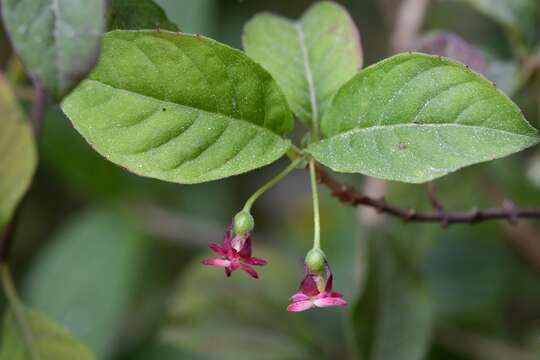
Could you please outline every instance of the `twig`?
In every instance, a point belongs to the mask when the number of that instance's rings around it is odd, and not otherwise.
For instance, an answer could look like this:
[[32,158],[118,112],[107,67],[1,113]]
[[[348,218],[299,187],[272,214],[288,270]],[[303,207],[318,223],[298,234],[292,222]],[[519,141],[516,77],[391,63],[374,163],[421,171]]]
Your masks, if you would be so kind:
[[353,206],[365,206],[373,208],[379,212],[400,218],[406,222],[426,222],[439,223],[443,225],[448,225],[460,223],[465,223],[472,224],[490,220],[499,220],[503,219],[514,223],[517,219],[525,218],[540,219],[540,208],[518,208],[514,206],[506,206],[495,208],[478,209],[476,208],[466,211],[444,211],[426,212],[420,211],[410,208],[403,208],[389,203],[383,198],[374,198],[357,191],[352,187],[339,182],[335,179],[318,165],[317,172],[319,182],[327,187],[331,191],[332,195],[344,203]]
[[20,204],[16,209],[12,218],[6,226],[3,234],[0,240],[0,261],[3,261],[7,259],[15,234],[18,222],[20,215]]
[[426,188],[428,196],[430,203],[434,209],[441,212],[445,210],[437,195],[435,186],[433,182],[429,182],[428,184],[427,182]]
[[0,275],[2,287],[13,315],[15,321],[18,327],[24,342],[28,347],[30,358],[33,360],[39,360],[40,358],[36,344],[35,338],[27,316],[26,310],[24,306],[21,302],[14,287],[8,264],[4,262],[0,262]]
[[41,127],[47,104],[47,95],[45,90],[40,83],[35,83],[34,88],[34,96],[32,102],[32,111],[30,117],[30,122],[34,131],[34,135],[37,139],[37,137],[41,130]]

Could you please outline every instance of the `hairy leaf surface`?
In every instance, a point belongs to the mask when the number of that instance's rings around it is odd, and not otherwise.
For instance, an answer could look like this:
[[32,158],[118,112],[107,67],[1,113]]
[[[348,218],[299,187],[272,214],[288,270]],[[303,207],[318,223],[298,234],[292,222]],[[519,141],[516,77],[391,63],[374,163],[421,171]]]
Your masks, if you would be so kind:
[[137,174],[178,183],[195,183],[222,178],[241,173],[266,165],[278,159],[288,150],[291,143],[280,136],[292,129],[292,116],[284,96],[270,75],[241,52],[202,36],[158,31],[113,31],[105,36],[101,60],[93,73],[62,105],[64,111],[77,129],[96,150],[110,160]]
[[362,66],[362,51],[358,32],[348,12],[338,4],[330,2],[319,2],[311,7],[297,22],[270,14],[258,15],[246,25],[244,30],[243,43],[247,54],[260,63],[274,76],[284,91],[295,114],[309,126],[319,121],[331,98],[338,88],[355,75]]
[[462,65],[445,58],[420,54],[401,54],[378,63],[364,70],[339,90],[322,121],[322,131],[328,138],[308,146],[308,152],[325,165],[339,172],[356,172],[385,179],[415,183],[421,183],[444,175],[468,165],[501,157],[517,152],[538,142],[537,132],[525,119],[519,108],[490,82]]

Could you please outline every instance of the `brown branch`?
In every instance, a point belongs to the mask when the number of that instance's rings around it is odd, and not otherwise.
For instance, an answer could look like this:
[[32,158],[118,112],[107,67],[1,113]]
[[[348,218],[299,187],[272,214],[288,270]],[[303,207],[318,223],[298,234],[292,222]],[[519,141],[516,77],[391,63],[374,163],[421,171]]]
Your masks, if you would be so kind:
[[444,208],[442,204],[437,195],[436,189],[434,184],[433,182],[429,182],[426,186],[427,186],[427,190],[428,198],[432,207],[436,210],[440,212],[444,212]]
[[448,225],[460,223],[465,223],[472,224],[490,220],[507,220],[513,223],[518,219],[527,218],[536,219],[540,219],[540,208],[518,208],[508,201],[502,207],[481,209],[474,208],[467,211],[444,211],[424,212],[409,208],[404,208],[388,203],[384,197],[378,198],[374,198],[357,191],[352,187],[344,184],[336,180],[327,172],[318,165],[317,170],[318,181],[329,189],[334,197],[346,204],[353,206],[364,206],[374,208],[379,212],[400,218],[406,222],[424,222],[439,223],[443,225]]

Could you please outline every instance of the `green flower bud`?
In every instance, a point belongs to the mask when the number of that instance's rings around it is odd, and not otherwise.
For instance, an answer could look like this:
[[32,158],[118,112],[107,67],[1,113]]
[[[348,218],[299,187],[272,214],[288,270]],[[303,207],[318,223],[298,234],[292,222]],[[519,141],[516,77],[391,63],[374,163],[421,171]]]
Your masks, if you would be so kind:
[[255,223],[254,219],[250,213],[246,211],[242,211],[238,213],[237,213],[234,218],[234,232],[239,235],[244,235],[253,230]]
[[323,271],[325,267],[326,258],[324,253],[320,249],[316,249],[314,248],[309,251],[306,256],[305,261],[310,271],[314,273],[319,273]]

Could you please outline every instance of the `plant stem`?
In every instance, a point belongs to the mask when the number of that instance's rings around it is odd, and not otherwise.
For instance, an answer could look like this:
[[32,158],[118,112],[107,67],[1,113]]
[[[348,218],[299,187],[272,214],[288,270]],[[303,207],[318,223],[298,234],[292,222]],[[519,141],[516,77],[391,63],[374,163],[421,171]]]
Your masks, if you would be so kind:
[[313,249],[320,249],[320,220],[319,205],[319,201],[317,187],[317,182],[315,164],[315,160],[310,158],[309,165],[311,184],[312,195],[313,201],[314,223],[314,236]]
[[14,286],[8,264],[5,261],[0,264],[0,276],[3,290],[8,302],[25,344],[26,344],[32,360],[38,360],[40,359],[32,329],[31,329],[24,306],[18,296]]
[[294,170],[303,159],[302,157],[295,158],[297,159],[292,160],[290,164],[283,170],[278,174],[257,190],[246,202],[243,208],[244,211],[250,212],[252,206],[257,199],[268,190],[277,183],[281,180],[293,170]]

